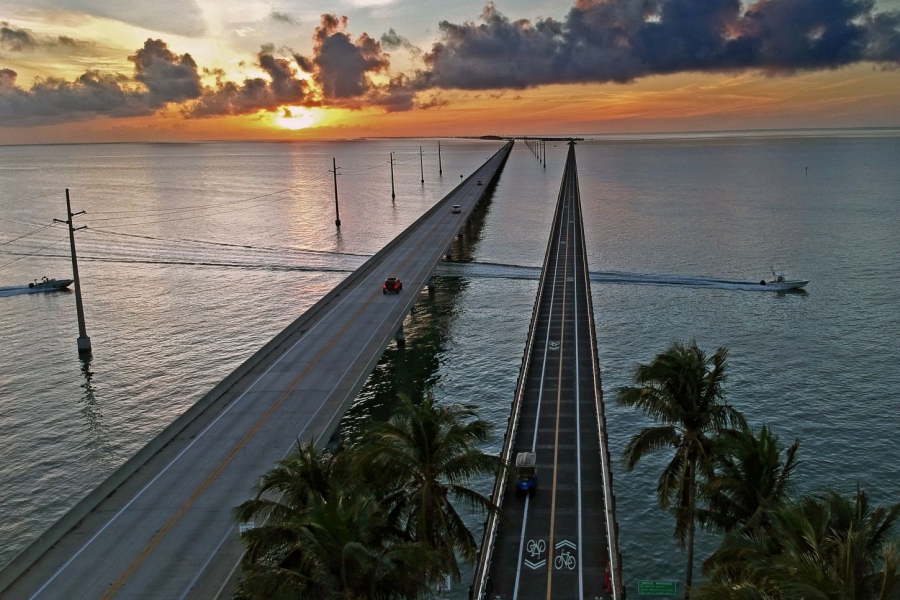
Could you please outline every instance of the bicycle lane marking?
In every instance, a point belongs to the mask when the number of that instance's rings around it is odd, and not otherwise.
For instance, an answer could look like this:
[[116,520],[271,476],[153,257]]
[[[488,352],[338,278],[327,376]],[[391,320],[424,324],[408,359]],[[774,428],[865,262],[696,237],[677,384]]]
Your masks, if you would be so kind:
[[[557,236],[557,248],[554,266],[554,275],[553,280],[554,284],[551,288],[550,305],[550,310],[543,354],[541,377],[538,393],[538,399],[532,444],[531,449],[535,452],[541,410],[545,376],[550,339],[549,319],[552,319],[554,308],[556,281],[559,268],[559,262],[561,247],[558,232],[554,232]],[[513,600],[517,600],[521,573],[521,566],[523,562],[523,551],[525,540],[525,534],[530,502],[530,496],[526,496],[520,538],[520,543],[513,597]],[[564,214],[568,207],[564,206],[560,212]],[[563,219],[559,219],[560,224]]]

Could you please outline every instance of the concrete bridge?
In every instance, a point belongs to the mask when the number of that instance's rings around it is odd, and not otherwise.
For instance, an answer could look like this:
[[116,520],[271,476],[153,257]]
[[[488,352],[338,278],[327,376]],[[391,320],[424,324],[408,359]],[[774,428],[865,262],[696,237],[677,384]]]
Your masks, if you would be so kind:
[[[257,478],[301,439],[325,445],[392,338],[402,338],[402,324],[451,244],[505,163],[514,142],[507,143],[453,191],[237,369],[75,507],[0,572],[0,595],[4,598],[229,598],[244,548],[229,510],[244,501]],[[538,488],[532,497],[514,497],[515,479],[498,478],[493,498],[504,507],[504,519],[489,519],[472,593],[474,598],[624,598],[612,485],[573,143],[569,150],[502,456],[511,463],[520,450],[537,453]],[[393,275],[403,280],[403,291],[398,295],[382,293],[382,282]],[[612,594],[605,591],[606,563],[610,565]]]
[[624,599],[614,499],[599,368],[574,145],[571,140],[566,161],[522,365],[501,457],[511,465],[520,451],[536,454],[537,486],[528,494],[517,493],[517,477],[501,474],[496,483],[492,499],[503,508],[503,517],[488,519],[472,593],[476,600],[560,599]]
[[[0,594],[4,598],[228,598],[243,548],[229,510],[245,500],[256,479],[294,446],[298,438],[325,444],[390,341],[402,333],[402,323],[454,239],[505,163],[514,142],[508,142],[460,185],[255,354],[55,524],[0,572]],[[387,276],[401,278],[404,287],[399,294],[384,294],[381,287]],[[459,214],[450,208],[460,204]]]

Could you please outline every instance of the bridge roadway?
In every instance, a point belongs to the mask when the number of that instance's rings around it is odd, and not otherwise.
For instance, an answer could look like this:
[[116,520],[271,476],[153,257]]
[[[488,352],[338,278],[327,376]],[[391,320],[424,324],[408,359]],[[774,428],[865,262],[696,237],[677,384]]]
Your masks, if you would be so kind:
[[[502,505],[503,517],[487,521],[481,558],[474,583],[473,597],[502,600],[623,598],[610,465],[605,428],[589,279],[584,240],[574,141],[570,143],[520,376],[502,456],[513,465],[518,452],[536,452],[537,487],[532,495],[522,496],[516,489],[517,477],[498,477],[493,499]],[[605,575],[608,562],[615,595],[606,592]]]
[[[17,557],[0,574],[2,598],[80,599],[85,598],[213,598],[227,595],[243,550],[230,510],[251,496],[251,488],[257,479],[300,440],[327,441],[384,350],[395,335],[451,242],[500,170],[513,144],[509,142],[466,180],[314,306],[197,404],[202,405],[171,427],[146,449],[102,486]],[[404,284],[400,295],[382,294],[382,283],[387,276],[399,276]],[[462,205],[461,214],[451,213],[452,204]]]

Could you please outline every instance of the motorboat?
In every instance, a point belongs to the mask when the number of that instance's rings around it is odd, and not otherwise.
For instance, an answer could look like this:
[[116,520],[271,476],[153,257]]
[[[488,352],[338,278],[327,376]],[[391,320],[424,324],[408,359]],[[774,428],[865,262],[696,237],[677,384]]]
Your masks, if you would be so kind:
[[761,279],[759,283],[762,286],[766,286],[766,289],[776,291],[799,290],[809,283],[809,280],[798,280],[788,279],[784,273],[779,273],[772,270],[773,278],[770,280]]
[[74,282],[70,279],[61,279],[59,280],[45,276],[40,279],[28,284],[28,287],[33,291],[50,291],[61,290],[66,288]]
[[761,280],[760,285],[765,287],[767,290],[778,291],[799,290],[809,283],[809,280],[794,280],[782,279],[780,280],[776,279],[771,281]]

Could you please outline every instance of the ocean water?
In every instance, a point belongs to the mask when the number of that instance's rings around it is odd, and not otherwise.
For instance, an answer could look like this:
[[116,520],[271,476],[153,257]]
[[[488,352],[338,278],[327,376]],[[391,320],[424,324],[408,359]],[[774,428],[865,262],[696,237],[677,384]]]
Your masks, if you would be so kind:
[[[0,418],[0,565],[7,561],[219,380],[446,193],[500,145],[497,141],[441,140],[442,175],[438,175],[437,140],[359,140],[327,143],[138,144],[0,147]],[[900,501],[900,450],[897,445],[900,338],[900,135],[841,134],[817,136],[739,136],[584,140],[577,150],[600,357],[612,454],[617,458],[630,437],[648,423],[640,414],[615,406],[616,389],[629,383],[632,370],[674,341],[695,339],[710,352],[722,344],[730,349],[728,397],[755,426],[767,422],[786,443],[801,438],[796,493],[834,488],[850,492],[859,482],[879,502]],[[479,264],[453,266],[463,275],[440,278],[434,294],[424,294],[406,323],[407,348],[390,347],[343,422],[348,436],[364,418],[386,415],[398,390],[420,395],[428,387],[442,400],[474,403],[497,428],[488,450],[499,451],[524,345],[536,287],[533,268],[542,262],[566,147],[549,141],[546,169],[518,142],[472,235],[460,240],[454,256]],[[628,473],[613,465],[623,559],[630,590],[638,579],[682,579],[685,558],[672,542],[672,519],[656,506],[654,486],[665,457],[658,457]],[[65,217],[64,188],[69,187],[77,224],[89,226],[77,234],[88,330],[95,351],[87,363],[77,356],[74,293],[25,294],[21,286],[40,276],[69,277],[67,233],[50,219]],[[709,282],[721,278],[757,280],[768,275],[771,265],[811,281],[804,295],[738,290]],[[337,160],[341,229],[335,229],[332,157]],[[394,151],[397,199],[391,202],[388,156]],[[698,562],[715,546],[713,537],[699,539]],[[451,595],[465,598],[466,582]],[[487,493],[490,480],[472,484]]]

